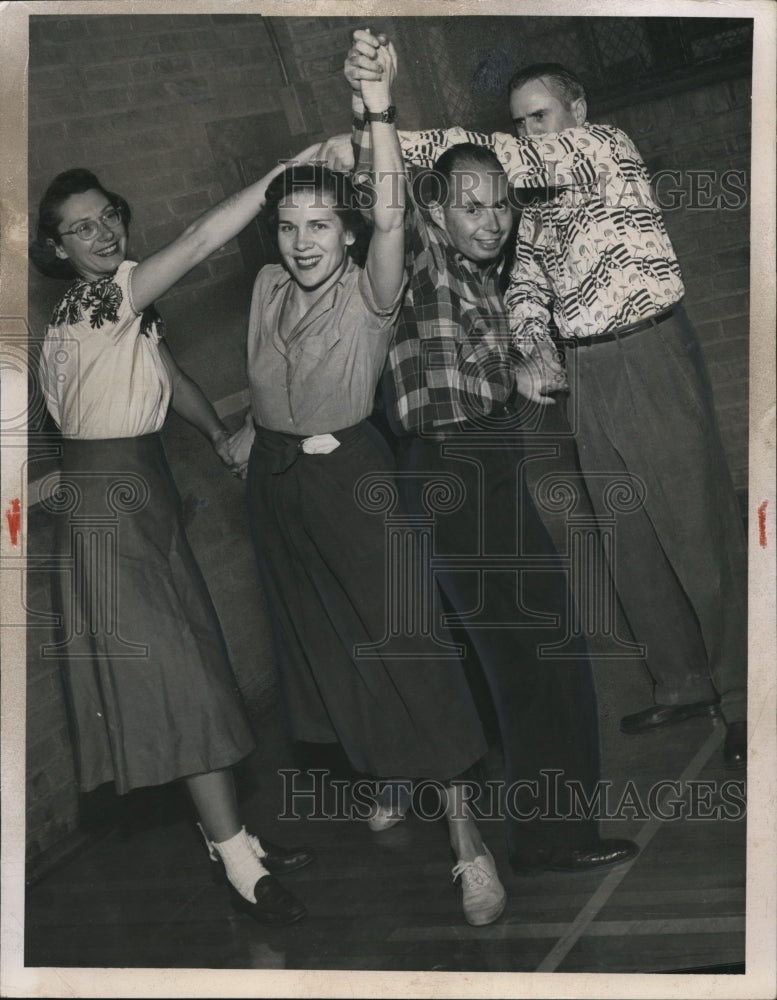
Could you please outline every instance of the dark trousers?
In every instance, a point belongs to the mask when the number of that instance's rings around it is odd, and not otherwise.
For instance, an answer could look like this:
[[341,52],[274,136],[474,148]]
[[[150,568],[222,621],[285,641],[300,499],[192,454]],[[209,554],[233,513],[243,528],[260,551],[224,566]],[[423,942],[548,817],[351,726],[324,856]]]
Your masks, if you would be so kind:
[[[505,810],[510,861],[517,868],[541,858],[596,844],[599,828],[595,818],[570,818],[570,781],[590,799],[599,775],[598,708],[592,673],[584,640],[567,634],[569,607],[567,580],[549,535],[529,497],[520,474],[521,453],[510,437],[485,439],[476,433],[460,432],[437,439],[417,437],[401,439],[398,456],[400,489],[407,511],[427,515],[435,481],[457,482],[462,502],[439,505],[447,509],[435,512],[433,549],[437,579],[457,614],[453,625],[465,627],[488,684],[498,719],[505,762]],[[558,657],[544,647],[562,643],[568,658]]]
[[[655,328],[619,340],[572,348],[566,351],[570,385],[569,419],[576,436],[580,462],[595,511],[601,519],[617,519],[611,573],[635,639],[646,647],[646,661],[654,683],[654,700],[660,704],[680,704],[719,697],[727,723],[746,718],[746,549],[742,520],[719,435],[708,376],[697,339],[681,308],[675,307],[675,315]],[[612,486],[616,480],[632,484],[620,492],[638,491],[637,501],[618,511]]]

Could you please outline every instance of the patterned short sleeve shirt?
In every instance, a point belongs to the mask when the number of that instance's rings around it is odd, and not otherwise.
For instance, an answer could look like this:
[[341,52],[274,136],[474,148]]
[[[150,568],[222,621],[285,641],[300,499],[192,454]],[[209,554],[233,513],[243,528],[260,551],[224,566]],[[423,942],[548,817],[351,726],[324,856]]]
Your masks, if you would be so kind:
[[659,313],[680,300],[684,293],[681,271],[650,187],[650,178],[636,146],[624,132],[611,126],[588,123],[559,132],[530,137],[515,137],[502,132],[487,135],[458,128],[399,134],[403,152],[408,161],[429,167],[446,148],[465,141],[492,146],[514,187],[537,192],[537,196],[523,211],[518,231],[515,260],[505,300],[514,341],[519,348],[539,338],[548,338],[552,318],[561,340],[605,333]]

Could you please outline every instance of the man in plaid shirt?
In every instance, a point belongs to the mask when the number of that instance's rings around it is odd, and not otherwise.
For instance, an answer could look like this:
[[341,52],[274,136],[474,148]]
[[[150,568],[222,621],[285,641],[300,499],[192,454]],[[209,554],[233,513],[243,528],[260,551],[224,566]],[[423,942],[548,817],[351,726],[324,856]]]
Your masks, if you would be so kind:
[[[482,676],[465,660],[476,697],[484,674],[494,708],[480,695],[482,712],[496,712],[505,763],[506,796],[503,803],[511,865],[517,874],[545,870],[582,871],[627,861],[638,852],[631,840],[601,840],[596,817],[576,815],[568,783],[574,782],[590,801],[599,777],[598,707],[586,646],[581,637],[567,634],[567,615],[570,605],[565,576],[552,543],[524,485],[518,425],[513,407],[517,368],[511,363],[508,328],[499,286],[503,249],[513,225],[506,175],[492,152],[466,143],[447,152],[436,164],[437,195],[425,213],[411,197],[406,238],[409,283],[383,383],[389,421],[398,438],[399,485],[407,511],[428,517],[435,488],[442,483],[459,485],[463,500],[435,511],[435,553],[450,563],[437,577],[480,659]],[[356,115],[354,137],[357,164],[366,165],[365,123]],[[564,645],[563,658],[544,647]]]
[[[610,557],[620,602],[636,641],[642,645],[653,684],[653,705],[621,718],[621,731],[631,735],[653,732],[697,716],[723,715],[727,729],[723,755],[726,768],[745,768],[747,752],[747,554],[741,514],[722,445],[709,378],[696,332],[683,309],[684,288],[681,270],[651,189],[649,173],[630,137],[614,126],[588,122],[585,89],[575,74],[555,63],[524,67],[510,82],[510,111],[516,134],[482,134],[458,128],[399,134],[405,160],[428,166],[447,149],[466,141],[492,146],[514,189],[545,191],[524,209],[518,230],[515,261],[505,299],[516,349],[533,364],[535,377],[527,392],[539,403],[565,377],[554,348],[562,345],[569,372],[568,410],[574,431],[583,478],[597,516],[609,521],[613,510],[601,484],[614,476],[630,478],[641,502],[617,521],[617,554]],[[351,80],[371,79],[370,55],[381,42],[367,31],[357,32],[347,62]]]
[[414,203],[407,231],[407,255],[410,278],[389,358],[387,395],[393,404],[390,417],[398,434],[420,434],[454,428],[503,410],[514,386],[509,364],[509,337],[499,285],[502,263],[501,248],[512,227],[512,212],[506,196],[503,171],[490,152],[473,146],[467,148],[468,166],[482,166],[495,190],[482,206],[473,199],[463,215],[474,229],[463,252],[432,219],[442,211],[435,207],[428,219]]

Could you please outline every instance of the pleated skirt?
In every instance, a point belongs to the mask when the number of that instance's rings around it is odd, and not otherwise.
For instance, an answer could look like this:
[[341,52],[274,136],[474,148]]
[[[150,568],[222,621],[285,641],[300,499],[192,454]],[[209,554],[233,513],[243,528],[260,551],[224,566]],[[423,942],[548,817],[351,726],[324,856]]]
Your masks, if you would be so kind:
[[86,791],[112,780],[120,793],[230,766],[249,754],[255,745],[212,600],[183,530],[180,499],[158,433],[137,438],[65,441],[60,486],[46,503],[56,520],[55,537],[59,568],[54,577],[54,599],[61,617],[56,646],[62,666],[80,789]]
[[[378,777],[447,779],[460,775],[488,749],[460,660],[446,648],[443,655],[422,655],[415,636],[395,636],[391,646],[385,644],[389,614],[386,569],[386,521],[357,498],[357,485],[365,474],[377,474],[392,490],[394,472],[391,457],[375,429],[366,422],[335,434],[341,444],[329,454],[306,454],[300,450],[300,438],[258,428],[249,464],[248,494],[253,541],[270,609],[281,690],[292,737],[312,743],[340,742],[355,770]],[[441,627],[436,634],[442,643],[452,641]]]

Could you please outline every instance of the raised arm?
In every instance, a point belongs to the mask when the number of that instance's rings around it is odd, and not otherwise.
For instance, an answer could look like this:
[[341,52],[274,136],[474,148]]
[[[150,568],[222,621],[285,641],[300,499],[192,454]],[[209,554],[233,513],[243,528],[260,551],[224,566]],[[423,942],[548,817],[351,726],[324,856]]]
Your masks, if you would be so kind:
[[[272,180],[288,166],[288,162],[281,162],[258,181],[226,199],[202,215],[184,230],[182,234],[165,247],[137,265],[131,275],[131,291],[133,306],[137,312],[141,312],[169,289],[189,271],[237,235],[258,213],[263,206],[267,187]],[[315,156],[320,146],[317,142],[298,156],[297,162],[306,162]]]
[[430,169],[441,154],[451,147],[464,142],[492,147],[513,186],[517,188],[536,189],[597,185],[611,177],[621,149],[625,144],[631,145],[625,134],[603,126],[584,125],[559,132],[530,137],[517,137],[500,131],[489,134],[468,130],[457,126],[447,129],[432,129],[413,132],[399,131],[399,138],[403,156],[407,162]]
[[[466,142],[493,147],[513,186],[523,188],[538,188],[597,184],[612,174],[612,160],[631,156],[629,139],[623,133],[611,127],[585,125],[539,136],[516,136],[501,132],[487,134],[458,127],[398,133],[403,156],[407,162],[430,169],[442,153],[452,146]],[[345,76],[353,89],[366,82],[380,79],[383,70],[377,57],[381,46],[380,37],[360,29],[354,33],[353,42],[345,63]]]
[[380,46],[377,59],[383,70],[380,80],[362,82],[361,95],[366,114],[370,119],[371,156],[372,160],[372,220],[374,229],[368,252],[365,269],[377,306],[387,308],[394,304],[404,280],[404,216],[406,192],[403,160],[394,123],[375,119],[392,107],[392,86],[396,63],[396,56],[392,44]]
[[[372,148],[370,128],[364,117],[365,109],[361,94],[362,80],[352,72],[352,64],[362,50],[373,51],[373,45],[377,38],[382,46],[389,44],[385,35],[372,35],[369,29],[359,29],[353,33],[353,45],[345,62],[345,75],[352,89],[352,128],[350,136],[351,164],[357,179],[361,175],[370,175],[372,170]],[[420,214],[418,206],[406,189],[405,206],[405,269],[412,267],[413,262],[429,245],[427,224]],[[342,159],[343,153],[343,136],[338,136],[324,144]],[[374,70],[364,74],[365,80],[379,79],[382,71]],[[389,51],[395,60],[394,49],[390,47]]]

